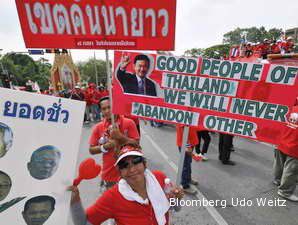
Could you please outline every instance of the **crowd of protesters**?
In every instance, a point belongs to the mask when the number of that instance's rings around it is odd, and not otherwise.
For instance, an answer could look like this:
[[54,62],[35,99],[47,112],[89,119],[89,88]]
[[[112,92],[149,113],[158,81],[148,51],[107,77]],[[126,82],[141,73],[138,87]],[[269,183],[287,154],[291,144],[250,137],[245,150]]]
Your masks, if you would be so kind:
[[288,38],[276,40],[272,40],[265,38],[262,43],[257,43],[245,42],[241,44],[239,45],[241,46],[234,46],[231,48],[230,57],[232,58],[257,56],[255,57],[260,58],[266,59],[269,53],[270,54],[281,54],[292,53],[294,49],[295,46],[293,38],[290,35]]
[[68,98],[81,101],[85,101],[86,103],[86,108],[84,120],[85,123],[88,123],[92,121],[99,121],[101,113],[100,114],[99,100],[103,97],[108,96],[109,94],[108,90],[103,86],[99,86],[97,87],[95,83],[90,83],[86,86],[80,86],[79,84],[75,86],[72,90],[61,90],[57,92],[55,92],[53,88],[49,88],[49,90],[41,90],[41,94],[52,95],[57,97]]

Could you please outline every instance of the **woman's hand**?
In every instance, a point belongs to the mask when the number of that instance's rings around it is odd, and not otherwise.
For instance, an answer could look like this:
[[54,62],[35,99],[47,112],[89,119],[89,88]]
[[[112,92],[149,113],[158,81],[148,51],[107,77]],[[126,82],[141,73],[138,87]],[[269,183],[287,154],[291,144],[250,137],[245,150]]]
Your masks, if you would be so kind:
[[189,154],[187,155],[192,156],[193,148],[191,147],[187,147],[185,152],[187,153],[185,154]]
[[168,198],[171,198],[182,199],[184,195],[184,193],[183,189],[177,186],[173,186],[172,190],[171,191],[168,195]]
[[72,192],[71,197],[71,205],[73,205],[73,204],[81,201],[80,196],[79,190],[77,186],[71,185],[73,186],[69,186],[67,189],[67,191],[71,191]]

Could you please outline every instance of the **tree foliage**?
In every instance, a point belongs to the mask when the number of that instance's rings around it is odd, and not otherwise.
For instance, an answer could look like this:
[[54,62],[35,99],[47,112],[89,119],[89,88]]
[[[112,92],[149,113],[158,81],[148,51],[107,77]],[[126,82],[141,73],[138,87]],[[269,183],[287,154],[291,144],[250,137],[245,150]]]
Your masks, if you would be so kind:
[[265,38],[273,40],[274,38],[275,40],[279,39],[282,33],[282,29],[278,28],[274,28],[266,30],[263,26],[259,28],[255,27],[245,28],[237,28],[224,34],[223,37],[223,44],[216,45],[206,48],[207,49],[201,48],[193,48],[185,51],[183,55],[193,57],[202,56],[208,58],[218,58],[221,56],[228,55],[231,45],[239,45],[246,35],[246,41],[255,43],[262,42]]
[[230,45],[228,44],[219,44],[221,45],[216,45],[209,47],[205,49],[201,48],[193,48],[184,52],[184,56],[196,57],[201,56],[205,58],[220,58],[220,56],[227,55],[228,55],[230,47]]
[[98,77],[98,83],[104,85],[106,85],[107,80],[107,76],[106,61],[102,60],[98,59],[100,60],[89,59],[88,61],[83,61],[76,64],[80,71],[82,81],[96,83],[96,76],[95,63],[96,65]]
[[196,57],[201,56],[204,54],[204,49],[202,48],[194,48],[187,50],[184,52],[184,56],[192,57]]
[[229,55],[230,45],[228,44],[222,44],[220,45],[215,45],[205,49],[204,52],[203,57],[208,58],[218,58],[218,60],[221,56],[225,56]]
[[[49,84],[51,64],[40,61],[34,61],[30,56],[21,54],[10,54],[8,53],[1,58],[2,66],[3,64],[4,69],[8,72],[10,79],[14,85],[24,86],[28,80],[36,81],[42,89],[47,89]],[[2,72],[3,75],[3,71]]]
[[275,39],[275,40],[280,38],[282,31],[282,29],[278,28],[274,28],[267,30],[263,26],[259,28],[255,27],[245,28],[236,28],[235,30],[231,31],[228,32],[223,35],[223,43],[233,45],[237,45],[241,43],[241,41],[245,35],[246,32],[246,41],[255,43],[260,42],[262,42],[265,38],[270,39]]

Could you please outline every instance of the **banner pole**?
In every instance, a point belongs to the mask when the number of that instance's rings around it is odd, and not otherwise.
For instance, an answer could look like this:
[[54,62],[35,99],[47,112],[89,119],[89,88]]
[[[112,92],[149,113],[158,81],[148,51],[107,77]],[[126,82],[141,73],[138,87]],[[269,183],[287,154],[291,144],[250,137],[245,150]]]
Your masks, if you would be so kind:
[[185,156],[186,150],[186,145],[188,140],[189,132],[189,126],[185,126],[183,129],[182,145],[181,148],[179,160],[177,176],[176,181],[176,185],[179,186],[181,182],[183,168]]
[[98,73],[96,63],[96,59],[95,50],[94,52],[94,65],[95,73],[96,83],[96,87],[100,86],[98,84]]
[[105,49],[106,59],[107,78],[108,89],[109,93],[110,103],[110,108],[112,115],[111,113],[111,118],[112,126],[116,125],[115,124],[115,120],[114,116],[112,112],[113,112],[113,106],[112,108],[113,103],[111,102],[113,102],[112,91],[112,78],[111,71],[109,63],[109,54],[107,49]]

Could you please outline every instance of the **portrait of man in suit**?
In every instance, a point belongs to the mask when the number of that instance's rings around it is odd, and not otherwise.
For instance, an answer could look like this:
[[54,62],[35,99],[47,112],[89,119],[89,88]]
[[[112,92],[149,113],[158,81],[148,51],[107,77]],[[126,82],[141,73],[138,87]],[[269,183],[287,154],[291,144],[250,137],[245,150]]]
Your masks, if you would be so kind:
[[152,96],[157,96],[156,88],[155,84],[152,80],[148,78],[150,65],[150,60],[148,56],[143,54],[140,54],[134,57],[133,66],[134,72],[132,73],[126,71],[127,66],[131,63],[130,58],[129,56],[123,56],[117,71],[117,78],[119,81],[123,89],[124,93]]

